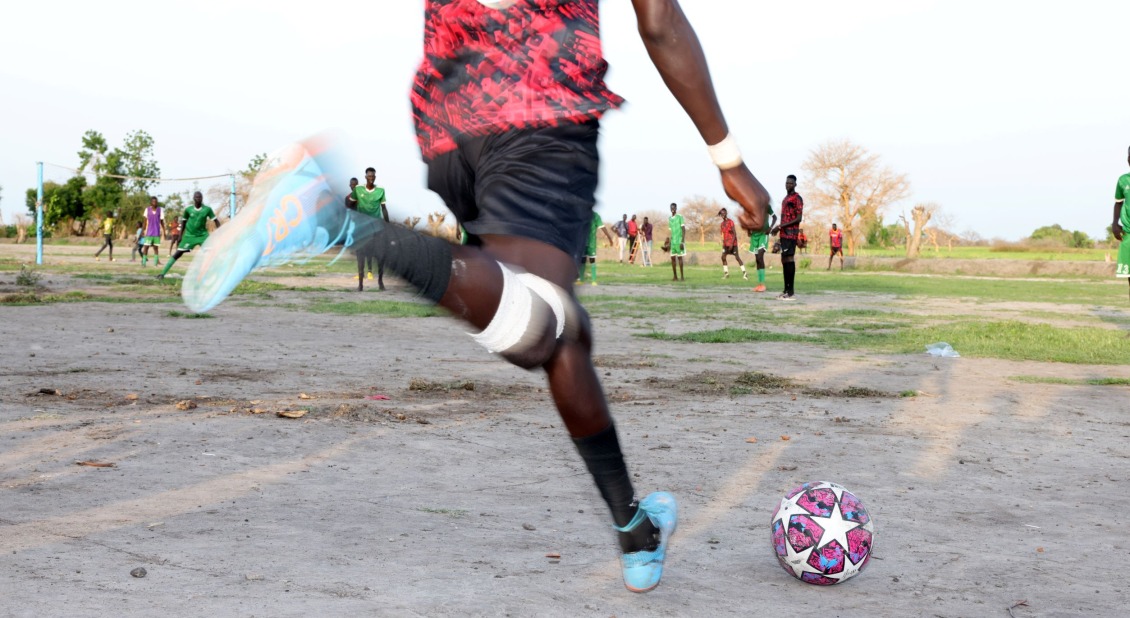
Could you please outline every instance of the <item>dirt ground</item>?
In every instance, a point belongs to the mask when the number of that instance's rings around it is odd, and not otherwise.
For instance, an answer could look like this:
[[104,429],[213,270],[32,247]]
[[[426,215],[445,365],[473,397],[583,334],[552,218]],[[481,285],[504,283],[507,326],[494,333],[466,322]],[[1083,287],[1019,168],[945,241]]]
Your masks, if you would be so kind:
[[[1130,377],[1130,368],[868,354],[786,343],[686,344],[639,338],[647,328],[680,331],[719,327],[718,319],[665,316],[657,321],[596,316],[597,358],[639,493],[668,489],[679,498],[681,516],[661,587],[642,596],[623,589],[609,516],[548,400],[542,374],[519,371],[475,348],[452,319],[333,315],[301,311],[304,292],[278,292],[252,302],[235,298],[212,311],[213,319],[170,317],[178,303],[68,303],[0,307],[0,616],[710,616],[751,615],[1009,617],[1054,616],[1123,616],[1129,586],[1122,581],[1130,500],[1130,412],[1126,388],[1017,383],[1008,376]],[[875,558],[861,576],[824,589],[793,580],[776,563],[769,540],[769,515],[785,491],[807,480],[835,480],[861,497],[876,522]],[[584,295],[694,295],[750,304],[750,315],[779,308],[761,294],[608,285],[584,289]],[[807,308],[882,307],[947,314],[953,301],[899,301],[879,296],[819,294],[801,300]],[[343,274],[314,278],[328,299],[410,299],[403,287],[358,295]],[[782,387],[739,389],[746,371],[762,371],[792,382]],[[45,283],[54,292],[83,289],[91,282],[54,274]],[[1085,308],[1032,306],[1066,314]],[[0,273],[0,286],[13,284],[15,273]],[[302,418],[280,418],[280,411],[304,411]]]

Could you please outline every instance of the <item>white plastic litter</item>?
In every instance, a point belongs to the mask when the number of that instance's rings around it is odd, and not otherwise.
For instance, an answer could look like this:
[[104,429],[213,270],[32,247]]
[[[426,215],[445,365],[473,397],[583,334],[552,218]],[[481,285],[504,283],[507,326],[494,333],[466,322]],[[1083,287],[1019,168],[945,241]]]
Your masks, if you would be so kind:
[[938,342],[926,346],[926,350],[928,354],[935,357],[956,358],[960,357],[959,353],[955,351],[951,345],[945,342]]

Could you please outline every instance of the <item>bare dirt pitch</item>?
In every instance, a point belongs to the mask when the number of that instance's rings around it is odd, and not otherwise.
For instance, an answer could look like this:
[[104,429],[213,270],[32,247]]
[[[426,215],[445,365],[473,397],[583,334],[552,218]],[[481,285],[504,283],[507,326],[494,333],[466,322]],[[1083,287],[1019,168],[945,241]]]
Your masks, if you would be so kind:
[[[680,499],[681,518],[661,587],[646,595],[631,594],[622,586],[608,514],[548,401],[541,374],[516,370],[474,348],[452,319],[322,315],[301,309],[311,293],[281,292],[250,301],[235,299],[212,311],[213,319],[169,317],[178,304],[68,303],[0,308],[0,616],[330,616],[708,616],[749,615],[1006,617],[1063,616],[1121,616],[1128,593],[1122,568],[1130,503],[1130,405],[1126,388],[1022,384],[1006,379],[1016,375],[1063,377],[1128,376],[1127,368],[865,354],[786,344],[680,344],[641,339],[646,319],[596,317],[597,358],[639,491],[670,490]],[[796,582],[778,567],[769,544],[769,515],[784,492],[806,480],[834,480],[861,496],[877,523],[875,558],[864,573],[839,587],[819,588]],[[337,300],[410,298],[402,288],[358,296],[345,276],[325,275],[314,283],[341,290],[316,295]],[[802,299],[809,308],[892,306],[892,299],[828,294]],[[751,315],[780,305],[721,289],[685,292],[750,304]],[[716,328],[717,320],[666,316],[657,326],[671,331]],[[685,293],[659,288],[609,285],[585,294],[637,295]],[[947,302],[914,301],[913,310],[946,314]],[[90,283],[51,274],[56,292]],[[781,380],[751,379],[746,371],[766,372]],[[15,273],[1,273],[0,284],[11,285]]]

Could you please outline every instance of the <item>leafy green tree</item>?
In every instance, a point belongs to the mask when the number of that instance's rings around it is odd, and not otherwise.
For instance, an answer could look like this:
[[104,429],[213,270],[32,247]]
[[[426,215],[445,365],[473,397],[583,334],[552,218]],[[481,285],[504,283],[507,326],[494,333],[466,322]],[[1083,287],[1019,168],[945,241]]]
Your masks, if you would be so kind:
[[1087,234],[1081,231],[1073,231],[1071,235],[1071,247],[1076,248],[1093,248],[1096,242],[1090,238]]
[[133,177],[126,183],[128,189],[140,193],[147,193],[148,189],[157,182],[153,180],[142,180],[146,178],[158,178],[160,174],[160,169],[153,154],[154,140],[146,131],[138,130],[127,134],[123,150],[123,167],[125,175]]
[[[64,221],[72,230],[75,223],[79,225],[78,233],[82,234],[85,230],[85,224],[89,218],[85,211],[84,192],[86,185],[85,177],[78,175],[67,180],[63,185],[52,181],[45,182],[43,187],[44,221],[44,227],[52,227]],[[26,205],[29,213],[34,219],[37,193],[36,188],[29,188],[26,192]]]
[[96,174],[102,174],[107,154],[109,148],[108,143],[102,134],[93,130],[87,130],[82,137],[82,149],[77,153],[80,160],[79,172],[84,172],[88,170]]

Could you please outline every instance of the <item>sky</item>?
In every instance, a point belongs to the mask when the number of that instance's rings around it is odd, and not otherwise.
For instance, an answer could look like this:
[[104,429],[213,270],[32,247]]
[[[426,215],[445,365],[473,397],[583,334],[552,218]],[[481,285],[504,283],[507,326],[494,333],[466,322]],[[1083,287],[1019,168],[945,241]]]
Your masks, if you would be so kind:
[[[1116,179],[1126,171],[1130,131],[1130,1],[1085,0],[1068,4],[1039,1],[823,0],[766,3],[725,0],[688,0],[682,4],[704,47],[722,107],[749,167],[779,202],[786,174],[797,173],[805,193],[803,163],[813,149],[831,140],[850,139],[909,177],[913,194],[884,213],[888,223],[920,202],[936,202],[957,233],[972,231],[987,239],[1019,240],[1041,226],[1056,224],[1102,238],[1110,221]],[[82,133],[94,128],[117,147],[132,130],[151,134],[163,178],[222,175],[245,168],[252,157],[328,129],[342,131],[348,160],[358,171],[375,166],[394,218],[445,210],[441,201],[426,189],[408,104],[408,90],[421,54],[422,0],[296,2],[292,0],[108,0],[99,3],[43,0],[4,3],[0,11],[0,207],[6,223],[25,211],[24,192],[35,185],[36,163],[43,160],[47,179],[64,180],[69,174],[56,166],[77,167]],[[664,86],[642,47],[629,1],[601,1],[603,50],[610,65],[607,82],[629,102],[602,121],[600,211],[606,221],[633,212],[664,211],[667,204],[700,195],[728,203],[700,136]],[[189,190],[191,183],[165,183],[156,193]]]

